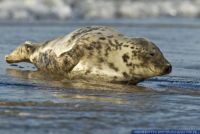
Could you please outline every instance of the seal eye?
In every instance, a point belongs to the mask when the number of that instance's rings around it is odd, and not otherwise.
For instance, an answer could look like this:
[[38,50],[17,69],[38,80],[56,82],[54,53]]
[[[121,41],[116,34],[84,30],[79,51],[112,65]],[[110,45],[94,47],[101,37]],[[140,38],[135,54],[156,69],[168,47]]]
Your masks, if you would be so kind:
[[151,57],[155,56],[155,53],[151,53],[149,54]]

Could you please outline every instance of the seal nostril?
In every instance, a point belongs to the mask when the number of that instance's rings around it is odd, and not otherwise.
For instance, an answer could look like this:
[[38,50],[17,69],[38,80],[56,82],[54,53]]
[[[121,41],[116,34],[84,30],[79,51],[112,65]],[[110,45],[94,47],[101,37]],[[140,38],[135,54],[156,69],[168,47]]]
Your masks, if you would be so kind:
[[165,68],[165,72],[168,73],[170,73],[172,70],[172,66],[171,65],[167,65]]

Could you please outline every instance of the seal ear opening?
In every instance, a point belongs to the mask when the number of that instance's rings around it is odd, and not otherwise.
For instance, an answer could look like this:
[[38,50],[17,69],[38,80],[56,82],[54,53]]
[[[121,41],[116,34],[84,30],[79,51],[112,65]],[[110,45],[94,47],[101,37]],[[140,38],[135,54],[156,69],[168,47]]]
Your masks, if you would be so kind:
[[35,48],[32,44],[31,42],[25,42],[24,46],[25,50],[29,53],[31,52],[32,53],[35,49]]
[[38,47],[37,44],[34,43],[30,41],[25,41],[23,45],[26,51],[29,52],[33,53],[36,49]]
[[28,44],[26,44],[24,45],[26,49],[31,49],[32,47],[32,45]]

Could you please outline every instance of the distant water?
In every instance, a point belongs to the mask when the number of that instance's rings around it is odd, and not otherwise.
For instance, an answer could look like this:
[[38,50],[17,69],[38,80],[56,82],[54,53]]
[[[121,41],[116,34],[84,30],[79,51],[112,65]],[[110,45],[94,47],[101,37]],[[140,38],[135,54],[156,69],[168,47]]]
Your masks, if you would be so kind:
[[17,20],[15,21],[27,20],[31,21],[36,20],[55,20],[61,19],[59,20],[78,19],[94,19],[99,18],[103,19],[118,18],[136,18],[159,17],[180,17],[199,18],[200,14],[200,0],[0,0],[0,20]]
[[[98,21],[62,22],[49,23],[45,22],[35,23],[13,23],[9,22],[0,24],[0,82],[0,133],[5,134],[11,134],[15,133],[24,134],[31,134],[35,133],[40,134],[45,133],[64,134],[68,133],[73,134],[81,133],[90,134],[109,134],[113,133],[118,134],[126,133],[129,134],[132,129],[147,129],[151,128],[158,129],[200,129],[200,61],[200,20],[196,19],[166,19],[156,19],[126,20]],[[129,85],[123,85],[85,82],[77,81],[62,81],[34,72],[35,68],[29,64],[17,64],[9,65],[5,63],[4,56],[10,52],[21,43],[27,40],[36,41],[42,41],[56,36],[63,35],[79,27],[92,24],[99,25],[108,25],[113,26],[121,32],[127,35],[135,37],[147,37],[157,44],[168,60],[172,63],[173,69],[172,74],[165,76],[152,78],[141,83],[137,86]]]

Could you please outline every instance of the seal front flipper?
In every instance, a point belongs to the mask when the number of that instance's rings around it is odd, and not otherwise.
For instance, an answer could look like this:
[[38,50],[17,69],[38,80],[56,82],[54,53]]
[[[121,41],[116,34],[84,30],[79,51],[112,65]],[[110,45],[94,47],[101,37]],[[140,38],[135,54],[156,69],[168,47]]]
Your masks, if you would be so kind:
[[79,62],[83,54],[83,53],[80,49],[76,48],[73,48],[73,49],[67,52],[62,53],[58,58],[57,61],[58,61],[58,65],[61,71],[64,71],[64,73],[69,73]]

